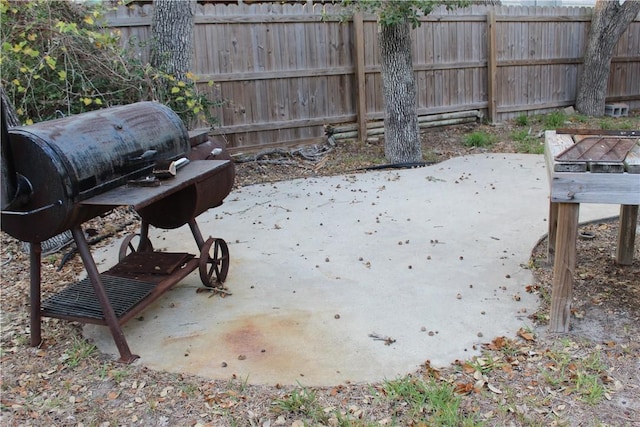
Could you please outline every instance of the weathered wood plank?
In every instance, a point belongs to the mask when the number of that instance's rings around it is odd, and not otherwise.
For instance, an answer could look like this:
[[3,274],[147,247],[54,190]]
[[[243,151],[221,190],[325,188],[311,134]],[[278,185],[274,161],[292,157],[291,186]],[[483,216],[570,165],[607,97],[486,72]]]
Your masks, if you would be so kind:
[[620,221],[618,233],[618,244],[616,252],[616,262],[621,265],[630,265],[633,263],[634,249],[635,242],[639,208],[639,205],[622,205],[620,209]]
[[634,147],[627,155],[624,162],[625,166],[627,172],[631,174],[640,174],[640,141]]
[[493,123],[497,121],[498,90],[496,81],[497,77],[497,57],[498,53],[496,29],[496,15],[492,12],[487,13],[487,57],[488,61],[487,68],[488,77],[487,81],[488,87],[487,93],[488,103],[488,120]]
[[547,264],[553,265],[555,259],[556,243],[557,236],[558,218],[558,203],[549,202],[548,232],[548,236],[547,240],[548,242],[547,255]]
[[559,203],[558,208],[558,214],[557,218],[558,224],[555,247],[556,251],[553,272],[551,306],[549,328],[551,332],[558,332],[565,333],[569,331],[573,285],[576,260],[576,247],[579,211],[579,204],[569,203]]
[[576,203],[628,204],[633,205],[640,205],[640,175],[627,173],[617,174],[606,174],[562,172],[552,174],[551,190],[551,198],[553,202]]
[[545,161],[547,166],[547,170],[550,174],[553,172],[587,172],[587,162],[560,162],[556,160],[556,156],[557,156],[574,145],[573,139],[570,135],[564,134],[558,134],[553,131],[545,131]]
[[358,133],[360,141],[366,140],[367,136],[367,127],[366,129],[367,119],[366,93],[365,66],[365,41],[364,26],[361,13],[355,13],[354,18],[355,48],[356,53],[355,57],[356,79],[356,94],[357,102],[356,109],[358,125]]

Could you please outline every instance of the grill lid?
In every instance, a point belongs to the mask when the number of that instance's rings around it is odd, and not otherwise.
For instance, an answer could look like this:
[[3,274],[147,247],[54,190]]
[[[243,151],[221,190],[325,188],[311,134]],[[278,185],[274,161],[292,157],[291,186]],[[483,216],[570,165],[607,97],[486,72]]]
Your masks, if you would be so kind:
[[156,160],[172,160],[188,155],[190,148],[188,133],[180,118],[166,106],[153,102],[143,102],[104,109],[59,119],[11,129],[9,135],[12,169],[29,183],[32,190],[30,197],[20,205],[11,207],[11,212],[2,211],[2,229],[19,240],[35,242],[44,241],[102,212],[82,210],[77,207],[78,203],[95,195],[100,194],[151,172]]

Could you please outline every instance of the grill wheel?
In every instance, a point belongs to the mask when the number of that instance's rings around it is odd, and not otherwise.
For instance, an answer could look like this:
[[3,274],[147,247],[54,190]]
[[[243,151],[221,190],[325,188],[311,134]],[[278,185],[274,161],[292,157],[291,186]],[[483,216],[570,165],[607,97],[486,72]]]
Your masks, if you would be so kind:
[[221,285],[226,279],[229,267],[229,252],[227,244],[223,239],[210,237],[204,244],[201,250],[199,261],[199,271],[201,280],[204,285],[208,287],[216,287]]
[[127,256],[132,253],[141,252],[153,252],[154,249],[148,237],[141,237],[140,234],[129,234],[123,241],[120,248],[119,253],[118,260],[121,261]]

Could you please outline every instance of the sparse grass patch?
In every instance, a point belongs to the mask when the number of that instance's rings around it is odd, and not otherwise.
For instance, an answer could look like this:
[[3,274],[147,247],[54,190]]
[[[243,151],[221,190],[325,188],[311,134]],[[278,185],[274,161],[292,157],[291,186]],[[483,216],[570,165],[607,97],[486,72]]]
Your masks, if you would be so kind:
[[570,370],[574,372],[576,368],[575,364],[572,364],[572,359],[570,354],[563,349],[555,350],[549,349],[545,355],[551,360],[549,362],[542,365],[542,375],[548,384],[554,387],[559,387],[565,384],[569,381],[571,374]]
[[515,344],[513,340],[508,339],[504,339],[503,344],[499,347],[499,351],[506,356],[510,358],[514,358],[515,357],[522,352],[519,346]]
[[576,391],[580,396],[580,400],[590,405],[594,405],[598,403],[603,399],[606,390],[598,375],[586,373],[582,371],[578,371],[576,378]]
[[[16,345],[21,346],[28,346],[30,342],[30,336],[27,334],[17,333],[13,340]],[[0,349],[0,354],[1,354],[4,349]]]
[[71,345],[68,349],[62,356],[62,360],[68,367],[73,368],[77,367],[82,361],[87,359],[93,355],[97,351],[96,346],[81,338],[73,337]]
[[544,154],[544,144],[540,141],[533,139],[528,139],[518,143],[517,146],[517,152],[521,153],[532,154]]
[[582,363],[585,368],[598,374],[604,373],[608,369],[607,365],[603,362],[601,358],[600,351],[593,351],[588,357],[584,359]]
[[529,117],[525,114],[521,114],[516,117],[515,122],[518,126],[528,126],[529,124]]
[[485,132],[474,132],[465,136],[464,141],[463,139],[463,144],[468,147],[490,147],[495,141],[495,137]]
[[571,116],[571,120],[574,121],[581,123],[585,123],[589,122],[589,116],[588,116],[581,114],[576,114]]
[[128,367],[124,367],[123,369],[115,369],[108,371],[107,375],[112,378],[115,384],[119,384],[123,382],[125,378],[127,378],[128,377],[130,373]]
[[599,124],[600,125],[600,129],[605,130],[611,130],[615,128],[614,122],[612,118],[608,118],[606,117],[602,119]]
[[512,132],[511,137],[514,141],[524,141],[529,138],[530,138],[530,129],[524,129]]
[[556,129],[563,126],[567,119],[567,115],[562,111],[556,111],[543,115],[543,122],[545,129],[550,130]]
[[495,359],[490,353],[486,353],[481,357],[474,357],[470,363],[469,361],[469,365],[482,374],[487,374],[503,366],[503,363]]
[[521,129],[523,130],[516,131],[511,134],[511,138],[516,142],[516,146],[517,152],[531,154],[542,154],[544,151],[544,146],[543,142],[531,134],[531,129]]
[[423,161],[428,162],[437,162],[439,157],[438,158],[438,154],[433,152],[433,150],[429,149],[423,151]]
[[178,387],[181,392],[188,398],[191,398],[197,395],[198,391],[199,391],[197,385],[193,383],[187,383],[180,381]]
[[584,358],[570,352],[581,346],[568,339],[560,339],[555,348],[548,350],[545,354],[550,360],[542,365],[542,376],[549,385],[563,390],[567,393],[575,393],[578,399],[590,405],[596,405],[604,398],[606,391],[602,378],[607,369],[606,364],[602,362],[601,355],[598,350],[590,353],[588,357]]
[[632,130],[640,128],[640,121],[636,120],[632,118],[622,118],[604,117],[600,122],[600,129],[605,130]]
[[405,407],[411,420],[418,425],[453,426],[474,426],[479,424],[472,416],[464,414],[461,408],[461,397],[456,394],[450,384],[440,383],[433,379],[426,381],[409,375],[398,379],[385,381],[383,387],[386,397],[391,400],[393,405]]
[[272,403],[274,412],[282,412],[298,416],[302,416],[316,422],[321,422],[325,421],[327,417],[319,403],[315,392],[305,387],[298,387],[284,397],[277,399]]

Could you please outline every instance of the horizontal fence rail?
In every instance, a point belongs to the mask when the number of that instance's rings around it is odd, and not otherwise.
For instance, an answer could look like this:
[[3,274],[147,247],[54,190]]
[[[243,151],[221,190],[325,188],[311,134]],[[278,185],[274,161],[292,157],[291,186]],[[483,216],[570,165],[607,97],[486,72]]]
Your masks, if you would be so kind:
[[[222,4],[218,3],[198,4],[195,17],[193,73],[198,76],[199,90],[225,102],[212,112],[220,122],[210,133],[225,140],[231,151],[257,149],[276,146],[324,142],[327,126],[354,125],[361,136],[367,134],[367,123],[379,121],[384,117],[376,17],[372,15],[346,16],[343,10],[334,5],[310,2],[284,4],[268,1],[259,3]],[[417,109],[420,116],[476,111],[490,121],[499,122],[523,114],[535,114],[574,104],[591,20],[591,8],[556,7],[473,7],[449,11],[441,7],[420,20],[422,25],[412,31],[414,69],[417,85]],[[627,102],[633,107],[640,105],[640,21],[638,17],[622,36],[615,49],[607,92],[607,102]],[[108,26],[121,32],[123,42],[135,47],[140,60],[148,60],[152,5],[121,6],[108,15]]]

